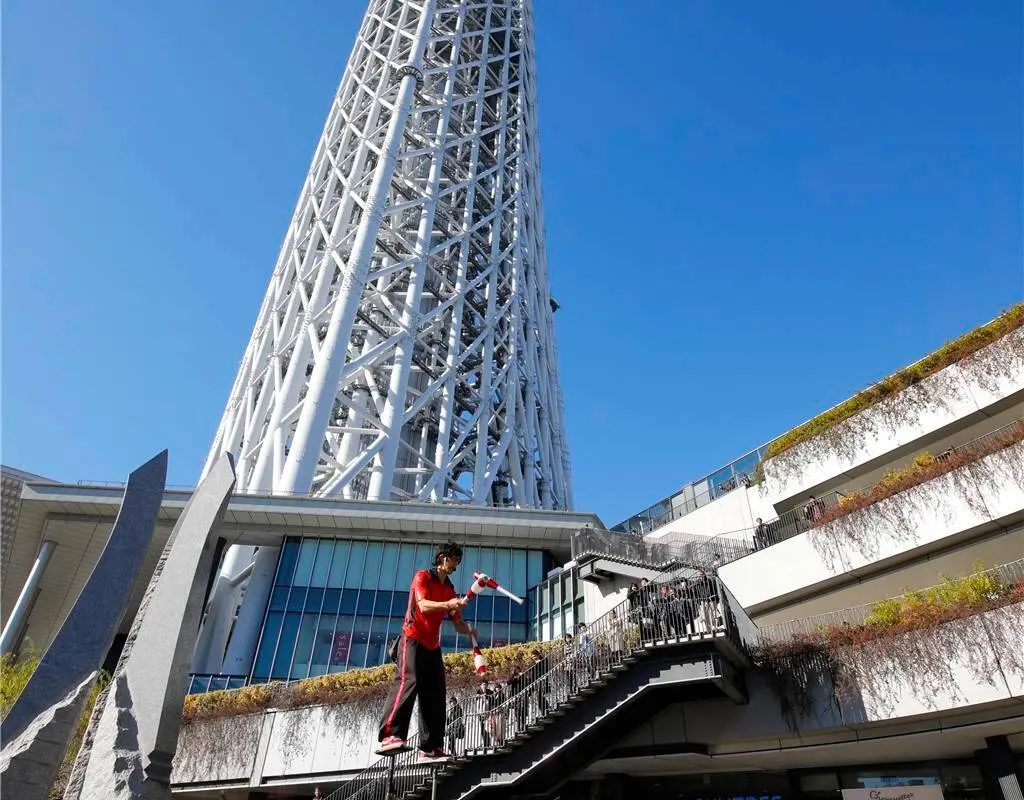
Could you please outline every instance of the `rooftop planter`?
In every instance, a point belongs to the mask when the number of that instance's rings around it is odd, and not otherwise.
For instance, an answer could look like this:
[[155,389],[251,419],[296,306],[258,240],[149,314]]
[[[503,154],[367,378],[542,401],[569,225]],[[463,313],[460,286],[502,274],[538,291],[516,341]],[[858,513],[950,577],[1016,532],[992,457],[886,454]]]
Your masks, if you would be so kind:
[[865,722],[892,714],[909,692],[917,706],[934,710],[943,705],[976,701],[967,696],[967,683],[997,688],[998,680],[1017,687],[1016,694],[1024,692],[1024,581],[1018,561],[1010,579],[1002,578],[997,570],[944,579],[941,585],[880,602],[870,607],[861,624],[828,624],[810,632],[762,642],[753,651],[755,666],[766,678],[792,730],[838,708],[848,723]]
[[[765,461],[774,458],[802,443],[814,438],[870,408],[935,374],[950,365],[962,362],[992,344],[1006,337],[1024,325],[1024,302],[1005,311],[993,321],[974,329],[955,339],[913,364],[876,383],[847,400],[789,431],[769,444],[765,454]],[[982,368],[983,373],[1000,370],[999,363],[988,363]]]
[[[744,607],[760,613],[781,602],[790,603],[824,583],[845,575],[870,571],[879,561],[957,537],[985,526],[991,526],[1024,509],[1024,441],[1018,441],[974,460],[958,457],[947,467],[922,459],[912,470],[859,500],[839,514],[823,503],[821,522],[813,528],[722,567],[719,573]],[[982,441],[989,442],[1000,437],[993,435]]]
[[836,506],[825,509],[819,518],[811,523],[810,528],[819,528],[835,520],[873,505],[881,501],[1005,449],[1024,440],[1024,420],[1021,420],[961,449],[935,456],[927,452],[920,453],[910,465],[899,470],[890,471],[878,482],[864,491],[841,496]]
[[[390,665],[350,670],[288,683],[255,684],[235,690],[209,692],[186,696],[183,712],[183,722],[187,725],[196,721],[252,714],[274,708],[301,708],[322,705],[336,705],[381,699],[386,695],[394,676],[395,666]],[[531,654],[534,648],[546,653],[558,642],[516,644],[484,650],[492,680],[505,680],[517,669],[524,669],[532,663]],[[477,683],[477,676],[472,663],[472,653],[445,654],[444,659],[448,689],[464,689]]]

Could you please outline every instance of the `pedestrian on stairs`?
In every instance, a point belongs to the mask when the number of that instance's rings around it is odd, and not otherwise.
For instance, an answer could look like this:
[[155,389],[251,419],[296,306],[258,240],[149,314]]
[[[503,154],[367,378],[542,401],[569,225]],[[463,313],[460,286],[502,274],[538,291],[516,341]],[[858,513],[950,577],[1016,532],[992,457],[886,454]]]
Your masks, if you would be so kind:
[[395,646],[396,674],[385,704],[384,715],[380,725],[378,756],[405,750],[413,708],[418,699],[420,750],[419,756],[421,763],[447,759],[444,748],[446,681],[440,645],[440,626],[447,617],[458,632],[469,637],[476,637],[476,631],[463,620],[460,612],[469,600],[458,595],[450,579],[461,563],[462,549],[452,542],[438,547],[432,568],[418,571],[413,578],[405,620],[400,638]]

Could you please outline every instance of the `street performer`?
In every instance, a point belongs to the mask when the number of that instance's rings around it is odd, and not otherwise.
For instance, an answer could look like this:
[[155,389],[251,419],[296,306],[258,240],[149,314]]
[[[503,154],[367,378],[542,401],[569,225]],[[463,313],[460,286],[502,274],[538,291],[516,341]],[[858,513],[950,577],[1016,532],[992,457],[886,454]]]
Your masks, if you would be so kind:
[[398,645],[396,674],[387,699],[379,732],[378,756],[408,750],[406,742],[414,704],[418,698],[420,747],[419,759],[426,762],[443,760],[448,757],[443,750],[446,703],[446,681],[440,646],[440,627],[446,616],[458,632],[469,637],[475,637],[478,632],[462,620],[461,610],[469,600],[458,595],[450,579],[461,563],[462,550],[456,543],[448,543],[438,548],[432,568],[418,571],[413,578],[406,617]]

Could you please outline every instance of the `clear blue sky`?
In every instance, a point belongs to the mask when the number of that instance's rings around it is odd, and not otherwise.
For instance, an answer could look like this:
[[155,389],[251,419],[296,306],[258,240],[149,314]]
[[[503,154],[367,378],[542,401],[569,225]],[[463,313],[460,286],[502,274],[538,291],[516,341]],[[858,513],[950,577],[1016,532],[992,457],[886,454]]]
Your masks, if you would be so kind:
[[[1022,297],[1022,10],[1018,0],[731,3],[679,0],[535,0],[546,221],[566,407],[578,508],[597,511],[609,525],[792,426],[1016,302]],[[209,446],[365,4],[361,0],[209,1],[9,0],[3,18],[3,462],[60,479],[118,480],[159,448],[171,448],[171,484],[194,483]]]

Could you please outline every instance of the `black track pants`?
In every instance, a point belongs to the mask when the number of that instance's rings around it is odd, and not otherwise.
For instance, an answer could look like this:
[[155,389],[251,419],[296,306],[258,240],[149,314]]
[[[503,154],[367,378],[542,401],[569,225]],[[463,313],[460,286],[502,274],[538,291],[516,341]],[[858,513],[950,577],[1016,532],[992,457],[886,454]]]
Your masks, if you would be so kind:
[[414,704],[418,698],[420,749],[426,751],[442,749],[445,723],[446,701],[445,695],[446,689],[444,668],[440,648],[432,651],[415,640],[405,637],[400,648],[396,675],[385,703],[384,713],[379,732],[379,740],[392,736],[407,739]]

